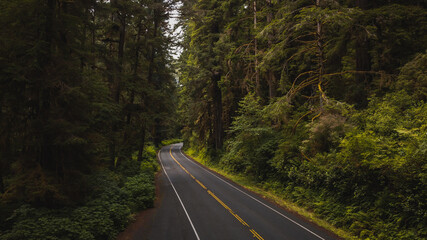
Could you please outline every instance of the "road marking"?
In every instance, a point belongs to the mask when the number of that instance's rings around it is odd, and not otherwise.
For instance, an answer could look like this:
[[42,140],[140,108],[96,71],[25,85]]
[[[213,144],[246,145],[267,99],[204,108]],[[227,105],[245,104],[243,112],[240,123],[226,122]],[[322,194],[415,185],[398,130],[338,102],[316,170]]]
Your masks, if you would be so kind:
[[180,148],[180,152],[182,156],[190,162],[207,172],[233,188],[238,191],[249,197],[267,208],[271,210],[279,215],[295,224],[313,235],[320,239],[325,240],[325,239],[315,233],[297,222],[288,217],[276,210],[264,203],[245,192],[238,188],[221,178],[209,171],[197,164],[195,162],[191,160],[183,154],[181,149]]
[[255,237],[260,240],[264,240],[263,239],[255,230],[251,229],[249,230],[253,233],[254,237]]
[[[169,152],[170,155],[175,162],[188,174],[203,188],[208,191],[206,192],[210,195],[227,210],[228,210],[230,214],[236,218],[241,224],[248,228],[250,228],[250,226],[239,216],[235,213],[221,200],[212,192],[205,187],[207,186],[204,185],[190,173],[188,171],[185,167],[182,166],[172,154],[171,149],[172,151],[172,147],[171,145]],[[250,232],[252,232],[253,236],[260,240],[264,240],[254,229],[250,229]]]
[[207,187],[202,184],[199,180],[195,179],[195,180],[200,186],[206,190],[207,190]]
[[197,239],[198,240],[200,240],[199,236],[188,213],[177,191],[169,177],[167,173],[161,160],[160,155],[161,150],[159,150],[158,155],[159,161],[161,164],[162,168],[170,183],[180,203],[183,208],[188,219],[194,232]]

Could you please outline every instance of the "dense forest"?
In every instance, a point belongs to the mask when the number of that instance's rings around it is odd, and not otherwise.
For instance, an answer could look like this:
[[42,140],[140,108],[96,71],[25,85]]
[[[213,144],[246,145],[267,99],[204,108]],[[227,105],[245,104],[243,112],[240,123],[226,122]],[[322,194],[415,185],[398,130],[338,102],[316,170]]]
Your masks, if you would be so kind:
[[427,51],[427,19],[426,2],[419,0],[404,1],[332,0],[254,0],[250,1],[232,0],[183,1],[180,10],[183,31],[182,52],[179,62],[180,101],[179,110],[184,124],[182,132],[187,152],[231,173],[248,176],[258,185],[300,205],[336,226],[361,239],[425,239],[427,235]]
[[154,174],[157,170],[156,149],[163,139],[170,137],[178,132],[173,115],[175,109],[177,87],[171,63],[170,50],[173,41],[168,21],[173,2],[161,0],[124,1],[118,0],[1,0],[0,5],[0,133],[0,239],[113,239],[129,223],[131,213],[152,206],[154,197]]
[[[131,222],[133,213],[153,206],[155,195],[156,151],[169,139],[182,135],[187,152],[231,174],[243,175],[259,186],[305,208],[358,239],[427,239],[427,3],[423,0],[355,0],[182,0],[0,0],[0,171],[0,239],[10,240],[33,239],[113,239]],[[182,52],[177,61],[171,56],[178,45],[170,25],[171,15],[177,10],[183,38],[178,42]]]

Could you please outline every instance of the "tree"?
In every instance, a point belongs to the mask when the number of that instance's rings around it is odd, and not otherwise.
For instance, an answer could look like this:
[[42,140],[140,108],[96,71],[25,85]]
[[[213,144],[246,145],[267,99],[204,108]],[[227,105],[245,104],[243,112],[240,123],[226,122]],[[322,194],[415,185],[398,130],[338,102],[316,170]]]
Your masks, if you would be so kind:
[[196,63],[199,72],[195,78],[188,75],[188,80],[183,84],[190,85],[197,81],[203,81],[195,84],[201,87],[194,92],[198,95],[196,101],[202,100],[200,111],[196,111],[195,122],[199,125],[198,130],[198,135],[202,138],[207,137],[206,145],[213,150],[218,150],[222,148],[224,132],[222,121],[223,108],[222,101],[222,93],[219,85],[223,74],[223,69],[221,68],[220,53],[219,49],[217,45],[222,30],[224,26],[222,21],[222,17],[224,13],[223,7],[221,1],[206,0],[194,4],[194,8],[197,14],[195,20],[190,23],[191,35],[190,45],[192,50],[187,61],[189,64]]
[[84,176],[94,169],[109,166],[114,171],[123,158],[130,158],[133,152],[143,149],[146,139],[159,141],[163,137],[170,136],[171,129],[161,130],[173,116],[167,116],[174,111],[168,104],[175,92],[175,83],[168,53],[169,44],[172,40],[167,36],[168,28],[166,24],[170,3],[165,1],[52,1],[27,0],[21,3],[7,0],[0,3],[0,23],[7,27],[0,31],[1,52],[0,81],[0,157],[0,192],[5,192],[1,198],[48,206],[57,206],[80,201],[85,197]]

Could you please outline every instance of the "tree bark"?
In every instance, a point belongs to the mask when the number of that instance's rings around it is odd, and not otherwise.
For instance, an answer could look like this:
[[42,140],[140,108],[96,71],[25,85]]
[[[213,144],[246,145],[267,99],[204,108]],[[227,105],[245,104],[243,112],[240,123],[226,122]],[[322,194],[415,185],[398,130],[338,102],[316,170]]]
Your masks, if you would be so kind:
[[[48,0],[47,5],[46,18],[45,33],[46,49],[46,53],[42,55],[42,60],[39,65],[43,68],[46,68],[52,60],[52,55],[54,34],[54,29],[53,29],[55,17],[56,5],[56,0]],[[44,72],[42,72],[39,81],[39,86],[37,86],[37,90],[39,98],[38,100],[39,104],[38,119],[46,126],[51,116],[50,112],[51,110],[51,93],[52,89],[48,86],[46,86],[45,81],[47,81],[46,77]],[[43,131],[40,135],[40,146],[37,152],[37,159],[40,165],[44,169],[51,170],[55,170],[55,162],[52,155],[53,151],[52,146],[52,137],[50,133]]]
[[[149,63],[148,74],[148,81],[151,82],[153,81],[154,63],[154,62],[156,55],[155,40],[156,42],[158,28],[159,22],[159,17],[158,10],[154,10],[154,22],[153,33],[152,38],[153,36],[153,41],[150,47]],[[158,83],[154,85],[158,86]]]
[[[319,54],[318,60],[319,64],[318,77],[318,85],[319,99],[320,106],[321,110],[323,107],[324,93],[322,87],[323,83],[324,67],[324,56],[323,47],[322,24],[319,19],[317,22],[316,34],[317,32],[317,40],[318,56]],[[321,0],[316,0],[316,5],[317,7],[321,7]]]
[[[276,95],[276,81],[275,76],[273,71],[269,69],[267,75],[267,79],[269,87],[269,98],[271,99],[275,97]],[[270,11],[267,14],[267,24],[270,24],[273,18],[272,8],[272,4],[271,0],[267,0],[268,11]],[[272,46],[273,45],[272,40],[273,37],[271,33],[268,33],[267,42],[268,40],[268,48],[270,49]]]
[[[148,75],[147,80],[148,78],[149,83],[153,83],[157,90],[160,86],[160,82],[156,81],[155,83],[154,80],[154,70],[155,66],[154,63],[156,56],[156,49],[155,45],[158,32],[158,29],[160,20],[160,16],[157,9],[155,9],[154,12],[154,17],[153,21],[154,21],[152,40],[153,40],[150,47],[149,63],[148,70]],[[159,146],[160,144],[161,133],[160,130],[161,125],[160,124],[160,119],[156,118],[155,117],[152,133],[153,131],[153,139],[155,146]]]
[[137,157],[138,161],[142,161],[142,155],[144,150],[145,144],[145,136],[146,134],[145,123],[143,123],[142,126],[140,139],[141,141],[139,145],[138,151],[138,155]]
[[222,95],[221,90],[218,85],[219,82],[221,78],[221,74],[217,73],[213,75],[213,102],[214,106],[213,111],[214,118],[213,122],[214,126],[213,129],[213,133],[215,141],[214,144],[215,150],[218,150],[222,148],[223,141],[222,137],[223,137],[222,113]]
[[253,23],[254,27],[254,49],[255,67],[254,65],[255,71],[255,80],[256,84],[255,91],[257,96],[261,97],[261,89],[259,73],[258,65],[258,56],[257,58],[258,51],[257,40],[256,36],[257,24],[257,7],[256,0],[254,0],[253,3],[254,21]]
[[[1,152],[0,153],[0,193],[4,193],[4,187],[3,176],[3,172],[5,168],[5,155],[4,157],[6,149],[1,149],[7,144],[2,144],[0,148]],[[4,125],[3,122],[3,107],[2,109],[3,103],[3,97],[4,96],[0,95],[0,126],[2,129]],[[7,137],[5,136],[0,136],[0,143],[2,143],[1,139]],[[4,132],[1,134],[4,135]]]
[[[112,96],[116,104],[120,104],[121,86],[121,77],[123,61],[126,30],[126,16],[121,16],[119,10],[116,10],[112,15],[112,22],[118,22],[119,28],[119,35],[117,59],[117,64],[114,64],[113,71],[114,69],[113,75],[114,73],[112,88]],[[117,123],[113,123],[112,130],[112,138],[109,147],[111,166],[112,170],[116,165],[116,157],[118,152],[117,139],[116,132],[118,131],[118,127]],[[111,1],[111,5],[116,8],[117,4],[117,0],[113,0],[115,1]]]
[[[356,35],[356,42],[355,46],[356,54],[356,71],[366,72],[371,70],[371,58],[369,54],[369,44],[365,33]],[[363,107],[367,105],[367,92],[369,88],[372,81],[372,76],[369,74],[365,74],[355,74],[355,84],[358,91],[356,95],[352,100],[357,103],[358,107]],[[368,9],[369,0],[356,0],[356,6],[364,10]]]
[[[0,171],[0,193],[4,193],[5,192],[5,188],[3,178],[3,174],[1,169]],[[4,167],[2,166],[0,165],[0,167]]]
[[356,0],[356,7],[358,7],[364,10],[366,10],[368,8],[369,0]]
[[[138,26],[138,30],[135,42],[137,45],[135,51],[135,62],[134,62],[132,71],[133,73],[133,81],[136,81],[138,77],[139,56],[140,47],[139,40],[140,42],[142,27],[141,29],[142,22],[140,22]],[[129,103],[132,109],[128,109],[128,113],[126,117],[126,123],[129,127],[132,122],[132,112],[134,111],[133,107],[135,99],[135,93],[134,89],[131,89]],[[124,143],[126,143],[130,134],[126,128],[123,138],[124,139]]]
[[125,16],[120,16],[119,12],[118,14],[119,17],[118,17],[120,25],[119,33],[118,54],[117,56],[118,58],[117,74],[115,78],[115,92],[114,96],[116,103],[120,103],[121,85],[121,77],[123,65],[124,49],[125,42],[126,26],[126,20]]

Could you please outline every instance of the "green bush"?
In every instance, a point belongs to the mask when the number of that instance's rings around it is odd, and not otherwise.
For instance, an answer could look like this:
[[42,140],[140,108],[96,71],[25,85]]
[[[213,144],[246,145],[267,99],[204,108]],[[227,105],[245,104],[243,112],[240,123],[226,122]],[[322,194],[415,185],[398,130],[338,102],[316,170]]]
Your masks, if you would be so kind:
[[151,207],[153,206],[154,199],[155,195],[154,178],[153,174],[140,173],[142,174],[137,175],[133,177],[129,177],[126,182],[123,189],[129,194],[128,204],[134,212],[135,211]]
[[[321,116],[314,119],[315,114],[308,114],[306,118],[301,118],[303,112],[310,112],[302,106],[298,109],[285,109],[291,120],[284,118],[277,120],[277,115],[264,112],[272,106],[263,108],[255,97],[248,95],[240,103],[239,116],[234,119],[226,146],[226,151],[219,163],[223,168],[235,173],[244,173],[253,180],[257,181],[268,190],[279,194],[308,209],[335,225],[363,239],[421,239],[427,235],[426,220],[427,178],[427,104],[418,100],[420,95],[411,95],[404,91],[397,91],[378,97],[371,97],[368,107],[363,110],[355,110],[350,106],[331,101]],[[271,123],[279,121],[282,126],[277,130]]]
[[89,240],[96,239],[92,233],[80,222],[76,221],[68,216],[67,210],[60,212],[55,212],[54,210],[33,208],[28,205],[23,205],[15,211],[13,215],[7,221],[14,221],[15,223],[12,230],[6,232],[5,234],[1,235],[1,239],[8,240],[18,240],[25,239],[32,240],[47,239],[51,240],[62,239],[66,239]]
[[[122,163],[115,172],[108,170],[101,170],[87,177],[90,193],[83,205],[58,209],[36,208],[29,205],[23,205],[16,209],[10,217],[6,219],[6,225],[12,226],[8,229],[1,230],[0,240],[19,240],[23,239],[34,240],[44,239],[51,240],[57,239],[72,240],[104,240],[115,239],[118,233],[124,230],[131,219],[131,213],[153,206],[153,202],[155,197],[154,174],[157,168],[153,167],[140,171],[139,163],[135,160],[122,161]],[[153,166],[155,159],[155,151],[154,158],[150,152],[151,161],[145,161]]]
[[277,147],[277,140],[272,128],[267,126],[265,117],[258,99],[251,94],[248,94],[239,104],[240,108],[239,111],[240,115],[234,119],[230,132],[229,132],[232,137],[226,144],[227,150],[220,162],[222,166],[234,172],[243,172],[261,180],[265,179],[271,171],[270,170],[271,166],[268,164],[268,160],[272,158]]

